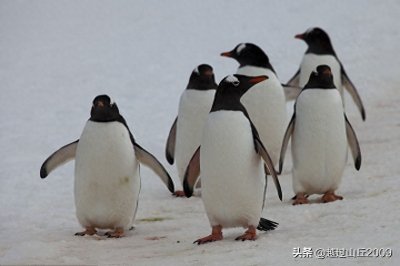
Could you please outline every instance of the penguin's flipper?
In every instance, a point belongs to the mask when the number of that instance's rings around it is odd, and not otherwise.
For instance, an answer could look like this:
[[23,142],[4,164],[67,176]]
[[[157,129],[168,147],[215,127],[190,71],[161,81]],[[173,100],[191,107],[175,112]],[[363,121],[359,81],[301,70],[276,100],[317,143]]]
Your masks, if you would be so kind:
[[259,155],[261,156],[265,163],[264,164],[268,173],[272,178],[274,183],[277,190],[278,196],[281,201],[282,201],[282,193],[281,188],[277,174],[272,161],[267,151],[261,141],[257,136],[254,141],[256,146],[256,150],[257,150]]
[[139,145],[135,142],[134,145],[135,154],[139,162],[147,166],[155,172],[161,179],[167,187],[171,193],[174,193],[174,184],[170,176],[166,170],[163,166],[154,156]]
[[191,159],[189,163],[185,172],[183,183],[183,186],[185,194],[188,198],[192,196],[193,192],[193,189],[200,174],[200,147],[198,147]]
[[361,99],[358,93],[356,88],[349,78],[343,67],[342,63],[341,66],[341,75],[344,87],[345,87],[351,96],[353,100],[357,106],[361,114],[363,121],[365,121],[366,117],[366,115],[364,107]]
[[167,140],[165,153],[168,163],[172,165],[174,163],[175,147],[176,138],[177,120],[179,118],[176,118],[170,130],[169,135]]
[[298,96],[301,91],[300,82],[300,67],[297,72],[294,75],[286,84],[282,84],[286,98],[287,101],[294,100]]
[[360,169],[361,165],[361,152],[358,140],[356,135],[349,121],[348,120],[346,115],[345,114],[346,128],[346,132],[348,143],[350,147],[355,164],[355,168],[358,170]]
[[76,150],[79,140],[79,139],[62,147],[49,156],[42,165],[40,171],[40,177],[42,178],[46,178],[50,172],[51,172],[59,166],[66,163],[71,160],[75,158]]
[[283,140],[282,145],[279,162],[279,172],[277,173],[281,174],[282,173],[283,163],[285,155],[289,140],[294,130],[295,122],[295,113],[294,113],[289,123],[284,136]]

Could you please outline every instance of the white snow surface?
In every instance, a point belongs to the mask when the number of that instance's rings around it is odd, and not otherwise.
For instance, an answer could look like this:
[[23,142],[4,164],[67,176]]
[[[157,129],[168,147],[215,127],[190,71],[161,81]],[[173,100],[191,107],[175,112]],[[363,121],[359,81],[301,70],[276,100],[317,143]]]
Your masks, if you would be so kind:
[[[399,85],[400,3],[396,0],[379,1],[371,0],[329,1],[300,0],[252,1],[225,0],[179,1],[5,1],[0,1],[0,80],[1,84],[0,127],[0,264],[76,264],[175,265],[291,265],[295,263],[317,265],[399,265],[400,239],[399,185],[400,181],[400,100]],[[237,242],[233,239],[244,232],[242,228],[224,230],[224,240],[200,246],[191,243],[198,238],[208,235],[211,230],[200,198],[181,199],[172,197],[158,177],[145,167],[141,167],[142,185],[135,229],[121,239],[107,239],[103,237],[78,237],[73,235],[82,229],[75,216],[73,193],[73,161],[58,169],[42,181],[39,176],[40,164],[56,149],[78,138],[89,115],[92,100],[96,95],[107,93],[116,101],[138,143],[154,154],[167,167],[179,188],[175,166],[168,166],[164,156],[164,149],[170,126],[176,116],[179,96],[186,85],[192,69],[203,62],[213,66],[218,80],[236,71],[237,63],[218,55],[241,42],[252,42],[265,49],[281,81],[287,81],[297,70],[306,47],[304,42],[294,39],[294,35],[314,26],[322,27],[329,33],[335,49],[362,98],[367,112],[367,122],[362,122],[358,112],[347,93],[346,104],[348,116],[359,138],[363,158],[361,170],[357,172],[350,157],[338,192],[345,200],[322,205],[313,196],[312,205],[292,206],[291,163],[289,154],[286,159],[281,182],[285,201],[280,202],[270,181],[263,216],[280,223],[275,231],[260,234],[255,242]],[[296,248],[392,248],[393,258],[294,258],[292,250]],[[292,103],[288,103],[288,111],[292,112]]]

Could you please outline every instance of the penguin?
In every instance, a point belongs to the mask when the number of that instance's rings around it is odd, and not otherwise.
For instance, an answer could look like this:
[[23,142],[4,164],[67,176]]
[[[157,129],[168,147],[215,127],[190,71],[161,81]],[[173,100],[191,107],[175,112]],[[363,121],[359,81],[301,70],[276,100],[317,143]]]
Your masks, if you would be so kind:
[[[188,85],[181,95],[179,104],[178,115],[173,124],[170,130],[166,145],[165,153],[167,161],[172,165],[175,161],[178,174],[182,185],[184,177],[185,171],[192,155],[200,144],[203,128],[212,104],[217,86],[212,66],[205,64],[201,64],[194,69],[191,74]],[[175,195],[179,197],[185,197],[183,191],[175,191]]]
[[48,157],[40,168],[40,178],[45,178],[59,166],[75,158],[75,176],[74,189],[76,213],[79,222],[85,230],[74,234],[80,236],[97,234],[97,229],[112,229],[104,235],[113,238],[123,237],[126,229],[130,228],[134,221],[136,214],[141,183],[139,171],[139,162],[151,168],[161,179],[172,193],[174,192],[174,183],[165,169],[155,157],[139,145],[135,140],[124,118],[120,114],[116,103],[107,95],[100,95],[94,98],[90,118],[87,122],[79,139],[61,148]]
[[240,97],[254,85],[267,79],[267,76],[249,77],[237,74],[225,77],[218,86],[213,104],[205,125],[200,146],[193,155],[185,172],[184,187],[185,194],[188,198],[192,195],[195,182],[201,171],[202,187],[202,199],[212,230],[211,235],[198,239],[193,243],[202,244],[223,239],[222,228],[241,227],[248,228],[244,234],[236,238],[236,240],[255,240],[257,236],[256,229],[267,231],[275,228],[278,224],[260,217],[264,204],[266,184],[266,176],[263,171],[263,162],[274,180],[280,199],[282,199],[282,193],[273,163],[256,130],[245,108],[240,102]]
[[[317,27],[308,29],[305,33],[295,35],[295,38],[305,41],[308,47],[304,55],[299,68],[292,78],[288,81],[287,85],[291,87],[303,88],[308,81],[310,73],[319,65],[326,65],[330,66],[333,75],[335,87],[340,91],[342,99],[344,99],[343,91],[343,87],[348,91],[360,112],[363,122],[366,118],[366,113],[362,101],[356,88],[348,76],[341,62],[337,56],[334,50],[328,35],[323,29]],[[298,95],[298,93],[294,93],[293,98]]]
[[274,164],[277,165],[283,136],[285,130],[287,117],[286,108],[286,101],[284,91],[280,82],[277,77],[274,69],[270,63],[269,59],[263,50],[256,45],[251,43],[240,43],[231,51],[221,53],[221,56],[232,58],[238,60],[239,66],[236,74],[250,76],[267,75],[269,79],[254,85],[252,89],[240,99],[246,109],[251,119],[258,130],[261,139],[269,153]]
[[350,146],[356,169],[359,170],[361,166],[361,152],[357,137],[351,125],[344,112],[341,95],[334,83],[334,79],[330,67],[326,65],[320,65],[310,75],[309,80],[297,98],[294,108],[294,113],[285,133],[280,156],[279,174],[282,170],[284,157],[290,137],[292,137],[292,143],[291,147],[293,162],[292,180],[295,196],[293,205],[309,203],[307,196],[314,194],[323,194],[322,201],[327,202],[344,199],[335,193],[339,186],[347,160],[348,145]]

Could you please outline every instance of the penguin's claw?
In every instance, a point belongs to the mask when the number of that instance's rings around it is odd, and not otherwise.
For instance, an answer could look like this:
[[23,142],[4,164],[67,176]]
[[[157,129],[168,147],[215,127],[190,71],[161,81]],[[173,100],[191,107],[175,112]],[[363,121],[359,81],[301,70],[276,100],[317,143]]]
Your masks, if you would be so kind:
[[109,231],[105,233],[105,237],[106,236],[109,238],[120,238],[124,236],[124,230],[119,228],[118,228],[113,231]]
[[98,232],[92,227],[87,227],[85,231],[75,233],[75,236],[81,236],[90,235],[90,236],[95,234]]
[[250,226],[248,230],[242,235],[236,238],[235,240],[237,241],[241,240],[242,241],[250,240],[253,241],[257,239],[257,237],[256,230],[254,226]]
[[193,242],[194,244],[197,243],[199,245],[207,243],[212,242],[218,241],[223,239],[222,233],[220,234],[212,234],[208,236],[201,238]]
[[308,204],[309,202],[309,200],[308,200],[306,195],[302,193],[297,193],[299,194],[296,194],[294,201],[292,205],[297,205]]
[[310,201],[306,198],[299,198],[301,199],[296,199],[293,203],[293,205],[297,205],[308,204],[309,202]]
[[338,200],[343,200],[343,197],[335,194],[334,192],[328,191],[330,192],[326,192],[322,197],[322,202],[325,203],[332,202]]
[[193,242],[193,244],[197,243],[199,245],[211,242],[218,241],[223,239],[222,228],[222,226],[218,225],[212,227],[212,231],[211,235],[201,238]]
[[173,195],[177,197],[186,197],[185,192],[181,190],[178,190],[174,192]]

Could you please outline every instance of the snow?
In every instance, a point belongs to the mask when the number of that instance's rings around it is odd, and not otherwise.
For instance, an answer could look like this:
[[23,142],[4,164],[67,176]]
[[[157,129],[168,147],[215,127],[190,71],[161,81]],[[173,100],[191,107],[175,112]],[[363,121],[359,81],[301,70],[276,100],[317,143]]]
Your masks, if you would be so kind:
[[[331,1],[267,1],[213,0],[195,1],[42,1],[0,1],[0,74],[2,98],[0,132],[0,264],[69,264],[200,265],[253,265],[330,264],[399,265],[400,214],[398,205],[400,135],[399,52],[400,35],[399,24],[400,5],[397,0],[387,0],[384,4],[373,0]],[[367,122],[362,122],[358,111],[346,94],[347,113],[360,141],[363,159],[360,172],[355,171],[350,157],[338,192],[345,200],[327,204],[314,203],[306,206],[292,206],[290,200],[292,193],[289,155],[281,179],[284,201],[278,201],[273,185],[268,186],[267,203],[262,215],[281,224],[274,232],[260,233],[256,242],[237,242],[233,239],[244,231],[240,228],[224,230],[225,240],[201,246],[191,244],[195,240],[210,233],[210,227],[200,198],[181,199],[172,197],[160,180],[149,170],[142,167],[142,186],[135,230],[122,239],[106,239],[102,237],[75,237],[74,233],[82,230],[76,219],[73,195],[73,163],[68,163],[41,181],[38,170],[45,158],[58,148],[78,138],[89,115],[92,100],[97,95],[106,93],[114,98],[139,143],[162,161],[177,183],[177,174],[174,166],[168,166],[164,156],[164,146],[171,124],[176,116],[179,96],[186,85],[192,69],[202,63],[212,64],[218,79],[237,71],[237,63],[218,55],[240,42],[251,42],[263,47],[282,81],[286,81],[296,72],[306,47],[304,42],[294,39],[294,35],[317,25],[329,33],[335,49],[362,98],[367,112]],[[293,249],[298,248],[392,248],[393,258],[351,258],[341,259],[293,258]],[[287,110],[293,110],[290,102]]]

